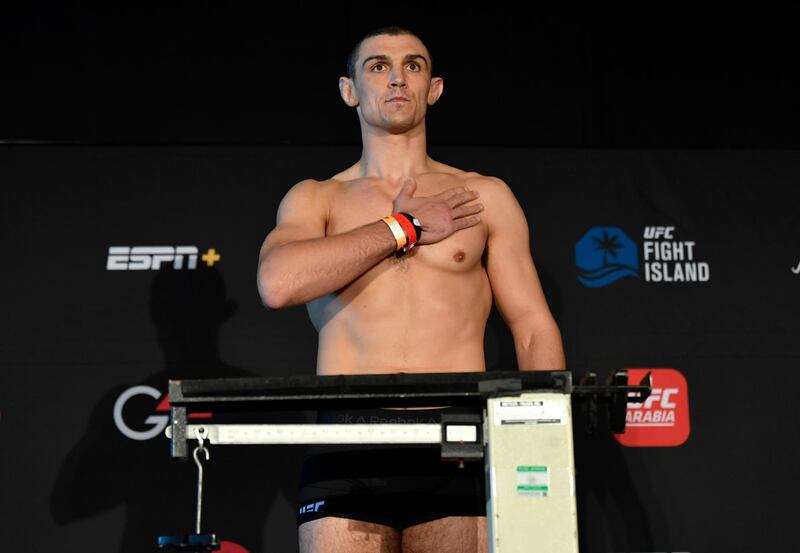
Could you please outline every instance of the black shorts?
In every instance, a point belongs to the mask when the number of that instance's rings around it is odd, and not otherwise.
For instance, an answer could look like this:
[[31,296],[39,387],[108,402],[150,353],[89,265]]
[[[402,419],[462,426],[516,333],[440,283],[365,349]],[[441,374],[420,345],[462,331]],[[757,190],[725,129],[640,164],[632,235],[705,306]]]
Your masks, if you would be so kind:
[[[486,516],[486,505],[484,464],[480,461],[465,462],[462,467],[459,463],[441,460],[440,445],[349,445],[311,446],[303,465],[300,481],[297,524],[330,516],[352,519],[389,526],[399,530],[422,523],[450,516]],[[442,412],[469,412],[458,408],[423,410],[392,410],[388,409],[333,411],[320,412],[317,420],[321,423],[438,423]]]

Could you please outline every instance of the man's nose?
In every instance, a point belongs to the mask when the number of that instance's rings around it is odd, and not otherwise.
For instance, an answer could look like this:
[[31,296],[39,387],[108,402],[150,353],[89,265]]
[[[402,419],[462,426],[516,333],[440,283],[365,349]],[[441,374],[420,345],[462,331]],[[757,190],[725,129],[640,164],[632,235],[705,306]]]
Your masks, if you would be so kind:
[[390,86],[395,87],[405,87],[406,83],[404,71],[400,68],[392,71],[390,82]]

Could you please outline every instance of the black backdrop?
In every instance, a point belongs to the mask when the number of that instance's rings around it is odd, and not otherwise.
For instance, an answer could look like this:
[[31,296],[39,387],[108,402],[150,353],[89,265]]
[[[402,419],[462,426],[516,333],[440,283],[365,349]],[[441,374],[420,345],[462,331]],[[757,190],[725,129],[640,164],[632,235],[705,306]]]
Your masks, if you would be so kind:
[[[354,115],[338,100],[335,84],[348,49],[360,32],[386,23],[406,25],[420,33],[433,51],[447,93],[428,117],[433,154],[438,160],[507,179],[529,216],[533,253],[551,306],[563,332],[569,365],[576,375],[624,368],[653,368],[659,393],[620,442],[602,431],[587,436],[581,411],[575,411],[581,549],[592,553],[791,550],[799,436],[795,408],[800,248],[797,225],[799,158],[795,16],[752,9],[635,10],[528,15],[508,2],[474,5],[431,2],[378,6],[312,4],[229,6],[210,2],[122,7],[36,2],[3,8],[0,24],[3,64],[0,94],[0,234],[3,302],[0,332],[0,533],[4,550],[150,551],[156,534],[191,528],[194,466],[170,461],[161,437],[168,377],[311,373],[316,337],[302,307],[273,312],[261,307],[255,288],[256,254],[285,189],[301,178],[329,176],[357,158],[359,137]],[[294,551],[292,498],[301,448],[216,448],[207,471],[206,522],[223,536],[226,552]],[[196,268],[185,253],[181,269],[108,271],[109,248],[197,248]],[[485,336],[490,369],[514,368],[513,343],[495,313]],[[708,280],[673,282],[646,280],[658,274],[708,269]],[[692,251],[692,258],[655,266],[653,250]],[[214,252],[222,257],[210,268],[200,257]]]
[[431,115],[429,133],[435,144],[560,147],[798,147],[800,79],[796,70],[796,15],[775,10],[693,5],[691,9],[639,7],[530,14],[518,3],[498,1],[484,3],[411,1],[399,5],[297,2],[228,4],[201,0],[157,5],[82,6],[61,2],[32,2],[6,7],[0,18],[0,46],[4,54],[0,95],[0,140],[130,144],[355,145],[360,139],[355,118],[338,98],[337,78],[342,74],[347,53],[363,32],[386,24],[405,25],[419,33],[432,50],[437,73],[445,78],[445,94]]
[[[0,331],[0,489],[4,550],[148,551],[157,533],[190,529],[193,522],[194,466],[169,460],[164,438],[131,439],[164,425],[163,396],[170,377],[312,374],[316,337],[302,307],[271,312],[260,305],[255,286],[256,254],[285,189],[303,177],[328,177],[358,156],[355,147],[81,147],[7,146],[0,150],[0,231],[4,300]],[[585,434],[581,410],[576,410],[577,475],[583,551],[759,551],[791,548],[799,436],[794,397],[798,379],[798,303],[800,236],[796,233],[800,155],[765,151],[607,150],[434,147],[431,154],[444,162],[504,178],[513,189],[530,220],[532,250],[553,312],[562,329],[570,368],[577,374],[626,368],[673,369],[685,377],[686,385],[657,380],[663,399],[649,408],[675,417],[690,432],[646,447],[622,445],[605,431]],[[223,536],[228,551],[294,550],[292,497],[301,448],[214,448],[207,473],[206,523]],[[691,263],[708,264],[708,281],[658,282],[645,280],[645,235],[660,227],[658,242],[693,242]],[[197,267],[191,270],[187,254],[181,269],[107,270],[110,247],[197,247]],[[579,270],[598,269],[597,259],[580,254],[580,241],[604,237],[627,247],[611,247],[620,263],[637,264],[638,274],[592,288],[579,282]],[[514,369],[513,343],[501,321],[493,314],[485,339],[490,369]],[[200,258],[212,248],[221,257],[211,268]],[[636,428],[646,435],[665,431],[664,427]],[[674,261],[664,266],[674,277]]]

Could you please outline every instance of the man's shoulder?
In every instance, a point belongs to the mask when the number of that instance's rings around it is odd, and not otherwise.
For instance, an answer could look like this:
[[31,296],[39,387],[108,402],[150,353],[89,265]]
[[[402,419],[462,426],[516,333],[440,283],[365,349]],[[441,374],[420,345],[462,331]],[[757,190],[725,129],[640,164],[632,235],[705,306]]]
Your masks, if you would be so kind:
[[342,184],[333,179],[322,180],[312,179],[304,179],[294,184],[284,195],[278,208],[279,220],[288,217],[313,218],[318,217],[328,220],[331,202],[336,193],[336,188]]
[[464,173],[463,177],[462,177],[468,187],[473,186],[471,187],[479,188],[479,191],[483,190],[490,191],[501,191],[508,188],[507,184],[501,179],[495,176],[485,175],[475,172]]
[[432,168],[434,172],[446,175],[455,181],[459,181],[457,185],[479,187],[484,188],[488,190],[507,187],[506,183],[501,179],[497,177],[489,175],[485,175],[474,171],[469,171],[455,167],[439,162],[433,162]]
[[293,185],[287,193],[287,196],[308,197],[313,197],[317,198],[321,196],[326,196],[334,192],[342,186],[342,181],[335,178],[323,179],[320,180],[311,178],[302,180]]
[[510,193],[510,189],[504,181],[496,176],[486,175],[476,172],[461,171],[460,173],[454,174],[455,180],[454,185],[478,191],[484,199],[497,196],[505,196]]
[[451,174],[454,179],[453,186],[462,186],[468,189],[477,191],[480,195],[479,201],[484,207],[481,217],[491,233],[496,228],[506,226],[508,214],[519,210],[519,204],[513,192],[507,183],[501,178],[476,172],[459,170]]

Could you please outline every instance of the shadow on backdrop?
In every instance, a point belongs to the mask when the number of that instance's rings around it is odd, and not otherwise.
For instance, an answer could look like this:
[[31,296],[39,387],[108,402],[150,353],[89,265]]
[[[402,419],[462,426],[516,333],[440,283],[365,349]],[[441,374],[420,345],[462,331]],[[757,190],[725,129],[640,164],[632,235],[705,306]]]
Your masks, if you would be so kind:
[[[153,434],[166,425],[167,411],[155,411],[166,395],[168,379],[238,377],[255,375],[227,364],[219,357],[219,329],[236,311],[236,304],[227,298],[223,280],[217,270],[187,271],[161,270],[153,280],[149,308],[163,354],[163,368],[136,382],[114,387],[94,407],[85,434],[68,454],[60,469],[51,499],[51,513],[57,523],[66,524],[93,516],[121,505],[126,509],[123,536],[107,536],[110,543],[121,541],[120,553],[140,553],[157,550],[157,535],[194,532],[197,468],[192,461],[177,461],[169,457],[168,442],[161,430],[152,438],[141,439],[144,434]],[[211,460],[205,464],[202,530],[217,532],[229,552],[263,552],[265,522],[271,510],[279,499],[293,507],[302,452],[298,447],[242,446],[214,447],[210,447]],[[284,535],[268,537],[271,550],[292,551],[297,548],[294,530],[294,508],[288,509],[283,505],[281,526],[290,525]],[[121,412],[124,425],[134,432],[140,432],[138,440],[124,435],[112,415],[120,396],[135,386],[147,386],[159,392],[160,399],[141,393],[131,396]],[[284,422],[298,418],[278,412],[269,421]],[[208,422],[222,422],[230,415],[213,413]]]
[[650,485],[650,476],[641,457],[642,452],[634,448],[627,449],[614,439],[609,427],[605,409],[601,408],[598,414],[598,426],[591,434],[586,430],[585,403],[573,402],[574,416],[573,426],[576,474],[576,483],[580,552],[597,553],[638,551],[672,551],[666,524],[659,501]]

